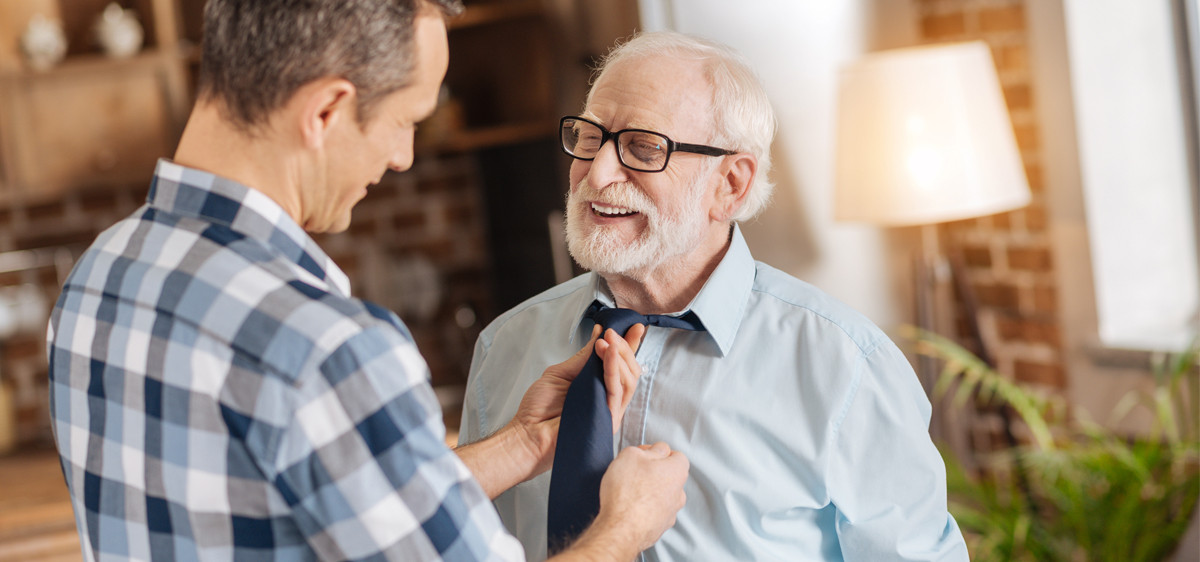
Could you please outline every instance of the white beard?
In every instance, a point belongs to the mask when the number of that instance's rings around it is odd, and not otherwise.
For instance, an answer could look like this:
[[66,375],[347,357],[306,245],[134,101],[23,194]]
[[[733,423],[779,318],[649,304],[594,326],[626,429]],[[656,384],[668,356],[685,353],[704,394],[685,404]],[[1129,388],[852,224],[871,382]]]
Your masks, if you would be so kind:
[[[567,196],[566,238],[570,255],[583,267],[601,274],[616,274],[640,278],[695,249],[702,239],[707,221],[700,195],[701,179],[707,174],[700,174],[687,189],[684,205],[675,216],[662,213],[645,194],[631,183],[614,183],[599,191],[590,188],[585,177]],[[585,225],[587,214],[593,213],[590,201],[633,210],[643,215],[646,221],[646,229],[631,242],[625,242],[620,231],[616,227],[596,226],[589,231]]]

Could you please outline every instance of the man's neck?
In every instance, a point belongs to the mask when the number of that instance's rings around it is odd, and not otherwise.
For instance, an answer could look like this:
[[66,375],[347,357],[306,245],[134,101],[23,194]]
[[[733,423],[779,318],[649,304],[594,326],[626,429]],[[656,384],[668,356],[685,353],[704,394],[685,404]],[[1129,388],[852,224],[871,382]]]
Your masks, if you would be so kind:
[[258,136],[250,135],[232,125],[221,113],[215,104],[198,102],[193,110],[186,125],[174,157],[174,163],[215,174],[260,191],[280,205],[296,222],[301,224],[301,200],[299,170],[286,147],[269,137],[274,133],[268,130]]
[[732,224],[716,225],[706,233],[704,238],[694,251],[667,260],[650,270],[619,274],[601,274],[619,307],[632,309],[642,314],[662,314],[682,311],[696,297],[727,252],[732,236]]

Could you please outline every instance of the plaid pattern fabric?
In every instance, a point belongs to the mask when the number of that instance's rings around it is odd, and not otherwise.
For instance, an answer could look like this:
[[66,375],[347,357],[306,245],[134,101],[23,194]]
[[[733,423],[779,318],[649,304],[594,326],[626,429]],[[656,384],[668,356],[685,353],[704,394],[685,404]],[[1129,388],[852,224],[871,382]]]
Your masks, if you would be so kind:
[[519,545],[503,528],[491,503],[457,456],[444,445],[444,427],[425,363],[396,315],[350,296],[346,277],[282,209],[261,193],[216,176],[161,160],[146,205],[100,235],[75,266],[55,307],[48,331],[53,428],[87,560],[468,560],[524,558]]

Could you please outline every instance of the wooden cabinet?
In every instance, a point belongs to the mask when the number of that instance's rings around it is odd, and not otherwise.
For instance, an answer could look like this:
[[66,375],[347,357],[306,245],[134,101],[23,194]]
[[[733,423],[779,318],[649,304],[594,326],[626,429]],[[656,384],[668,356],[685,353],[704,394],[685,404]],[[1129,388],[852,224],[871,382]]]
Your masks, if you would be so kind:
[[178,126],[180,86],[161,54],[149,54],[117,62],[100,59],[68,62],[51,72],[0,76],[0,148],[3,152],[5,196],[34,200],[55,197],[72,188],[105,185],[126,185],[148,178],[158,157],[169,153],[175,142]]
[[449,21],[450,65],[444,85],[447,97],[431,121],[421,127],[435,130],[418,139],[418,149],[423,153],[452,152],[469,152],[549,137],[554,134],[557,108],[553,82],[556,72],[551,17],[542,0],[487,0],[468,3],[464,13]]
[[462,152],[471,154],[477,166],[483,212],[493,303],[500,312],[555,284],[551,236],[546,217],[563,203],[566,158],[557,147],[557,120],[561,112],[557,84],[561,81],[563,52],[554,15],[546,0],[482,0],[468,3],[465,13],[449,23],[450,65],[445,83],[449,98],[442,107],[458,114],[459,126],[437,141],[420,147],[427,153]]
[[182,129],[190,96],[185,77],[186,46],[181,46],[177,30],[179,4],[174,0],[147,0],[129,3],[137,10],[145,31],[145,46],[139,55],[126,59],[111,59],[86,48],[87,30],[105,4],[78,0],[63,3],[63,20],[72,45],[67,59],[45,72],[16,67],[0,69],[0,203],[19,201],[30,203],[57,198],[72,189],[143,184],[150,179],[156,159],[171,152]]

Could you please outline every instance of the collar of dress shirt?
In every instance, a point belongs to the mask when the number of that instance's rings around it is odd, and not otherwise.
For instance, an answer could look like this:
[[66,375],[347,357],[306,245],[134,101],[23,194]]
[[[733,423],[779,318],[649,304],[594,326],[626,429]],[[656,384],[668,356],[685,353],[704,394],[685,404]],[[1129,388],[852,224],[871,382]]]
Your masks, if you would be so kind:
[[[718,348],[722,357],[729,352],[741,323],[752,290],[756,268],[753,258],[738,225],[734,223],[729,247],[725,255],[691,303],[684,310],[678,311],[675,315],[691,310],[698,316]],[[582,330],[586,311],[594,299],[613,307],[615,300],[608,289],[607,285],[599,275],[591,273],[591,291],[579,291],[576,301],[570,305],[580,310],[574,334],[589,335]]]
[[251,239],[257,240],[279,251],[303,270],[346,297],[350,297],[350,285],[348,277],[300,226],[274,201],[258,190],[210,173],[176,164],[166,159],[158,159],[154,179],[146,201],[150,207],[181,216],[189,217],[224,226]]

